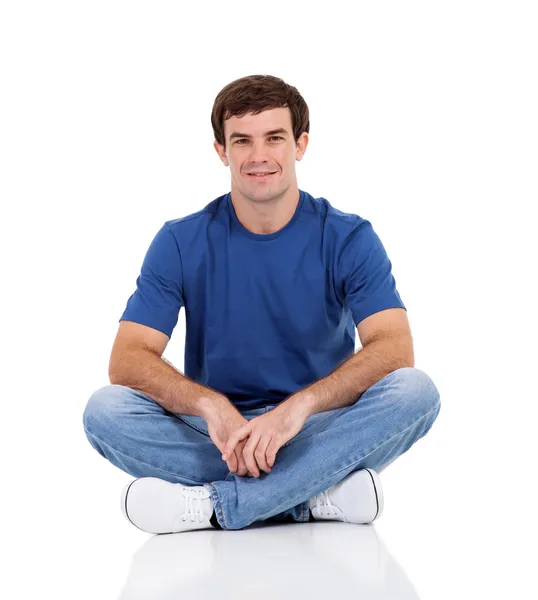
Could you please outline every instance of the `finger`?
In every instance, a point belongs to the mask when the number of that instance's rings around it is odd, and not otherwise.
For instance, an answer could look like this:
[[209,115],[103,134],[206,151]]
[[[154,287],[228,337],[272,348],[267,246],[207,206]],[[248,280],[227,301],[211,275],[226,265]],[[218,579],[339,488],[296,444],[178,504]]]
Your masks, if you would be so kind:
[[267,473],[271,471],[271,467],[268,463],[266,456],[266,451],[269,444],[272,438],[270,437],[262,437],[259,442],[254,453],[259,468],[263,470]]
[[250,433],[250,429],[248,424],[240,428],[233,433],[226,442],[222,456],[223,460],[228,460],[235,448],[238,442],[246,438]]
[[236,472],[238,467],[238,465],[237,456],[235,451],[232,451],[228,460],[226,461],[230,472]]
[[251,435],[243,450],[243,457],[247,466],[248,470],[252,473],[254,477],[259,477],[259,468],[256,461],[254,456],[254,452],[261,437],[258,433],[258,437]]
[[225,448],[222,452],[221,458],[227,463],[228,468],[231,472],[235,472],[237,469],[237,458],[233,448],[230,450],[226,451],[226,446],[230,441],[229,439],[226,445],[225,443]]
[[228,461],[234,452],[237,446],[237,442],[233,441],[232,441],[230,437],[226,444],[222,453],[222,459]]
[[231,459],[227,461],[228,469],[233,472],[240,476],[244,476],[247,472],[247,469],[244,460],[242,456],[242,449],[246,441],[241,441],[236,447],[232,455],[235,457],[236,462],[234,467]]
[[244,441],[238,445],[236,450],[236,454],[238,461],[238,466],[237,475],[243,476],[248,473],[247,467],[243,457],[243,449],[246,442]]
[[241,451],[242,443],[241,441],[235,448],[233,454],[235,457],[237,466],[235,470],[232,472],[234,472],[238,475],[242,475],[242,455]]
[[227,465],[230,472],[234,473],[238,470],[238,465],[237,456],[235,452],[233,452],[230,459],[226,462]]
[[271,467],[273,466],[276,458],[276,454],[280,447],[280,443],[279,443],[277,438],[273,436],[266,450],[266,457],[268,465]]

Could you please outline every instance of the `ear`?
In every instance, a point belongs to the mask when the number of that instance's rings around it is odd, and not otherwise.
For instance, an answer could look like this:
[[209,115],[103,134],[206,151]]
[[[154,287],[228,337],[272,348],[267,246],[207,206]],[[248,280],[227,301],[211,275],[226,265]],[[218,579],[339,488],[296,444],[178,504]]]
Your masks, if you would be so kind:
[[214,147],[219,156],[219,157],[225,166],[229,166],[229,164],[224,147],[224,146],[220,145],[215,139],[214,143]]
[[296,160],[300,161],[303,157],[307,147],[309,139],[308,132],[303,132],[297,141],[296,146],[297,144]]

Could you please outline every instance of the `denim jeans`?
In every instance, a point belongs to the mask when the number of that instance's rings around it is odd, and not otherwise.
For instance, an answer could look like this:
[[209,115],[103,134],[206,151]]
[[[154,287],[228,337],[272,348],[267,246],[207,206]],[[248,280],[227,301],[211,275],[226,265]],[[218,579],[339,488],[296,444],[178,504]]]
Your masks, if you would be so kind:
[[[257,521],[310,521],[308,500],[342,480],[353,471],[369,468],[380,472],[428,432],[440,411],[440,394],[429,376],[418,368],[406,367],[391,372],[366,390],[357,401],[349,406],[310,415],[299,433],[284,444],[277,452],[275,462],[270,473],[260,472],[259,478],[238,475],[229,471],[226,463],[207,432],[207,423],[202,417],[169,412],[144,393],[119,384],[106,385],[94,392],[88,401],[83,416],[84,430],[91,445],[113,464],[134,477],[155,477],[189,486],[203,485],[209,490],[215,509],[215,516],[223,529],[241,529]],[[261,408],[242,411],[243,416],[249,420],[274,408],[275,403]]]

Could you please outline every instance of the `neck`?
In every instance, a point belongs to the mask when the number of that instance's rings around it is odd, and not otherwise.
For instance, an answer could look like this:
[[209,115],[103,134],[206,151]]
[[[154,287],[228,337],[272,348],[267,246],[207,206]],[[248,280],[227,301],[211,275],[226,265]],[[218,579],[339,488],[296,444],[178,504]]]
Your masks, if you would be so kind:
[[300,198],[300,193],[297,185],[291,186],[282,194],[270,197],[254,197],[244,195],[232,185],[231,199],[237,218],[246,229],[257,234],[270,234],[279,231],[291,220],[297,208]]

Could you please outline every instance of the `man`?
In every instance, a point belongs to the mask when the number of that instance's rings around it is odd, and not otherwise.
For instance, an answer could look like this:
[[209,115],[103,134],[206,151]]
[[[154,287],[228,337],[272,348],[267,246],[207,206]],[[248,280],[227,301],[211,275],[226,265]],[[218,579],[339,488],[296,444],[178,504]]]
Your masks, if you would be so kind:
[[[371,524],[384,510],[379,472],[428,432],[440,409],[439,392],[429,376],[414,367],[414,353],[406,309],[396,289],[391,263],[369,220],[346,213],[298,188],[294,162],[303,158],[308,142],[309,110],[298,90],[276,77],[254,75],[231,82],[216,97],[211,118],[218,157],[231,172],[231,192],[218,197],[197,213],[165,222],[148,247],[134,293],[129,297],[110,356],[110,384],[96,391],[88,401],[83,418],[87,439],[100,454],[135,478],[122,491],[121,506],[125,517],[149,534],[209,528],[239,529],[258,521],[329,519]],[[186,312],[185,376],[161,358],[183,305]],[[356,327],[363,348],[354,354]]]

